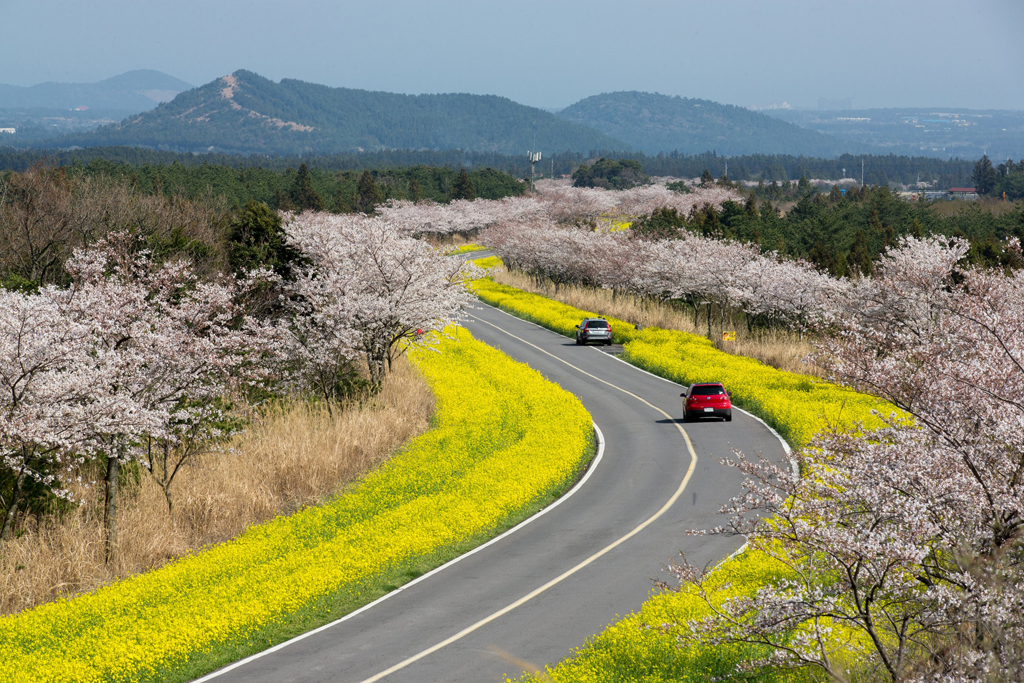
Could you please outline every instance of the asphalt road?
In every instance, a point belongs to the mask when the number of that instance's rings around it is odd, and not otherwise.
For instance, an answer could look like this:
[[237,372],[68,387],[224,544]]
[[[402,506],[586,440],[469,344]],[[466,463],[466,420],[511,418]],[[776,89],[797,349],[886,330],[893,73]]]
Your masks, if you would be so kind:
[[604,436],[604,451],[585,482],[553,509],[492,544],[338,622],[203,679],[249,683],[386,681],[390,683],[468,682],[485,683],[519,675],[525,668],[558,662],[607,625],[639,608],[652,591],[654,578],[667,578],[662,566],[683,550],[692,563],[715,563],[742,545],[740,537],[687,536],[687,530],[713,527],[723,520],[717,513],[722,503],[741,491],[742,475],[718,462],[734,448],[783,460],[783,445],[764,424],[735,410],[732,423],[713,420],[681,425],[680,386],[645,373],[617,359],[603,347],[578,347],[566,338],[483,305],[464,323],[474,336],[534,368],[580,398]]

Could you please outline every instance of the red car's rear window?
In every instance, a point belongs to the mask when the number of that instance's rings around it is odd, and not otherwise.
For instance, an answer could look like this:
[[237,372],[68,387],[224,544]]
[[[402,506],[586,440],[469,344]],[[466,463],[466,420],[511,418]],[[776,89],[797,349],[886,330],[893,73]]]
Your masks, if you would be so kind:
[[691,395],[702,396],[712,396],[725,394],[724,388],[720,385],[699,385],[692,388]]

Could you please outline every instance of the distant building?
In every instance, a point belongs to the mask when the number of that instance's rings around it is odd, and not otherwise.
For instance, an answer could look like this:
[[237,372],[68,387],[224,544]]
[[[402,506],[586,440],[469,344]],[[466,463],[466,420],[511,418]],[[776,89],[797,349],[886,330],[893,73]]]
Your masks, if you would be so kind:
[[8,128],[0,128],[0,134],[5,134],[3,133],[11,134],[15,134],[16,132],[16,128],[10,127]]
[[748,108],[754,111],[777,110],[789,110],[792,108],[790,104],[784,101],[785,102],[777,102],[764,105],[753,105]]
[[88,111],[89,107],[84,105],[73,108],[73,111]]
[[949,189],[947,193],[948,199],[973,200],[978,199],[979,195],[976,188],[955,187]]

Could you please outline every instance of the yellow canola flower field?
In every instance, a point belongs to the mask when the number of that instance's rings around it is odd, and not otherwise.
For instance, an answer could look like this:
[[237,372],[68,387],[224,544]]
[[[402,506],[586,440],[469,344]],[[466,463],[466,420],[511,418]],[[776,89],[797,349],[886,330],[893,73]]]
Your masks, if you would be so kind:
[[485,269],[490,269],[502,264],[501,259],[495,256],[474,259],[473,263],[479,267]]
[[[705,381],[722,381],[736,405],[749,410],[776,428],[793,447],[803,447],[819,431],[830,425],[849,427],[859,422],[869,428],[882,424],[872,411],[888,414],[896,409],[879,399],[837,385],[766,366],[752,359],[719,351],[708,339],[679,331],[650,328],[639,330],[625,321],[605,316],[613,331],[614,341],[624,345],[623,359],[650,372],[684,384]],[[522,682],[553,681],[560,683],[604,683],[608,681],[664,682],[749,680],[737,675],[738,665],[769,654],[756,646],[725,645],[709,647],[680,641],[676,636],[687,631],[686,622],[708,616],[708,606],[692,592],[654,594],[637,613],[607,627],[557,666],[547,667],[542,677],[524,676]],[[547,298],[483,279],[471,284],[477,296],[486,303],[571,337],[580,320],[600,314],[575,308]],[[797,578],[786,566],[762,552],[750,549],[719,564],[709,580],[709,589],[718,589],[712,599],[717,602],[743,595],[751,596],[765,583]],[[857,653],[868,649],[859,634],[838,623],[833,629],[835,661],[857,662]],[[820,680],[810,670],[760,674],[759,682]]]
[[159,680],[197,656],[242,643],[267,642],[260,630],[342,590],[357,593],[385,568],[427,556],[481,534],[490,534],[523,518],[533,506],[570,486],[594,452],[592,420],[577,399],[531,370],[457,329],[454,339],[441,339],[436,349],[415,350],[414,359],[438,398],[434,429],[411,442],[388,462],[332,501],[252,528],[236,538],[164,567],[81,596],[0,619],[0,680],[13,682]]
[[[636,330],[631,323],[605,316],[612,328],[614,341],[624,345],[623,359],[652,373],[686,385],[696,382],[711,381],[722,382],[736,405],[757,415],[775,428],[794,448],[806,445],[813,435],[829,424],[849,426],[858,421],[869,427],[882,425],[872,410],[888,413],[895,409],[877,398],[806,376],[779,370],[747,357],[733,355],[718,350],[707,338],[679,331],[651,328]],[[576,326],[583,318],[597,316],[596,312],[586,311],[534,294],[496,283],[489,279],[480,279],[471,284],[476,295],[486,303],[570,337],[574,336]]]
[[486,250],[488,247],[479,244],[469,243],[452,248],[445,252],[445,255],[455,255],[472,252]]
[[[685,622],[708,616],[708,607],[698,596],[688,592],[654,594],[643,604],[640,610],[609,626],[557,665],[546,667],[542,675],[527,675],[519,679],[522,683],[607,683],[613,681],[627,683],[706,683],[710,681],[746,681],[753,680],[737,673],[740,663],[767,655],[765,648],[752,645],[723,645],[708,647],[691,645],[677,639],[676,635],[687,632]],[[715,594],[715,602],[719,603],[749,589],[786,576],[785,568],[763,554],[746,552],[731,558],[714,573],[709,581],[709,588],[723,588]],[[768,674],[757,677],[758,683],[809,683],[816,680],[809,671],[787,671],[777,675]]]

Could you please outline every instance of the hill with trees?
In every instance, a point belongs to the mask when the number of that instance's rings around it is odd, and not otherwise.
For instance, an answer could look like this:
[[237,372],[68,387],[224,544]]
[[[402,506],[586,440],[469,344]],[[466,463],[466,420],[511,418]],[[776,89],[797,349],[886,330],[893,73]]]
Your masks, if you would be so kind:
[[629,149],[628,145],[585,126],[566,121],[550,113],[500,97],[463,94],[408,95],[324,86],[286,78],[277,83],[248,71],[241,70],[181,94],[166,104],[93,132],[68,135],[51,142],[58,147],[126,145],[173,151],[278,154],[317,154],[394,149],[466,150],[522,154],[528,149],[556,150]]
[[169,101],[180,92],[191,89],[192,85],[164,73],[153,70],[135,70],[94,83],[66,83],[48,82],[27,87],[0,84],[0,109],[70,110],[80,107],[134,113],[152,108],[160,102]]
[[782,154],[827,157],[847,152],[863,151],[868,147],[862,143],[843,141],[744,108],[706,100],[685,98],[633,91],[602,94],[585,98],[558,113],[563,119],[591,127],[605,134],[619,139],[648,154],[677,151],[688,154],[696,154],[712,150],[723,155]]

